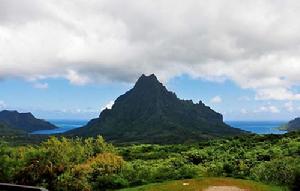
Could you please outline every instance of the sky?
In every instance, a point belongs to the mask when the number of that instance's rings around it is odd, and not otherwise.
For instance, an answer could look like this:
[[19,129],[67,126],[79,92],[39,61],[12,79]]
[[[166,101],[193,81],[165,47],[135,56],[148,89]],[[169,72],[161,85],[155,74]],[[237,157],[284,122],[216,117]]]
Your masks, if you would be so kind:
[[201,100],[207,105],[224,115],[225,120],[287,120],[300,116],[300,33],[299,12],[300,2],[296,0],[253,0],[249,1],[231,0],[187,0],[183,1],[171,0],[158,1],[144,0],[86,0],[28,0],[24,1],[12,0],[0,0],[0,109],[6,109],[31,112],[39,118],[52,119],[88,119],[97,117],[102,109],[111,106],[116,98],[130,89],[141,74],[156,74],[169,90],[173,91],[182,99],[191,99],[195,102]]

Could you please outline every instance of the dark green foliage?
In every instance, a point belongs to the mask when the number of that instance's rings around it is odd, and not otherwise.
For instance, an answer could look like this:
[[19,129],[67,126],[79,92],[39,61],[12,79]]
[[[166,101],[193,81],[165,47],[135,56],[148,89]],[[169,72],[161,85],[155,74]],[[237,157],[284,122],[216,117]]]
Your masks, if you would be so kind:
[[189,143],[216,137],[229,136],[244,134],[244,131],[230,127],[223,122],[223,118],[221,114],[214,111],[209,107],[204,105],[201,101],[196,104],[189,100],[181,100],[173,93],[168,91],[157,79],[154,75],[147,76],[142,75],[135,84],[134,88],[117,98],[112,109],[106,109],[101,113],[99,118],[92,120],[84,127],[67,132],[68,135],[91,136],[101,134],[106,140],[118,143]]
[[18,129],[7,126],[9,125],[4,124],[0,124],[0,136],[10,136],[17,135],[15,136],[22,135],[28,134],[25,131]]
[[[50,123],[46,121],[40,119],[36,119],[31,113],[20,113],[16,111],[12,111],[4,110],[0,112],[0,124],[3,124],[15,129],[21,129],[21,130],[26,132],[30,132],[38,130],[44,130],[53,129],[57,128],[57,127]],[[0,134],[1,136],[1,132]]]
[[136,160],[129,162],[126,170],[125,170],[123,175],[127,178],[132,185],[137,185],[155,182],[161,182],[167,180],[185,179],[195,177],[198,175],[199,168],[198,167],[188,163],[185,159],[180,156],[172,157],[166,159],[146,160]]
[[300,159],[299,157],[297,158],[286,157],[282,158],[274,159],[270,161],[266,161],[261,163],[254,168],[253,167],[252,172],[251,174],[254,180],[255,180],[272,183],[275,184],[287,185],[291,185],[296,182],[297,174],[300,168]]
[[101,190],[114,189],[128,187],[129,185],[128,180],[117,174],[113,174],[109,176],[99,176],[94,180],[93,189],[94,190]]
[[26,134],[15,134],[15,133],[12,135],[4,135],[0,136],[0,140],[1,140],[7,143],[11,146],[25,146],[38,144],[48,139],[49,137],[49,135],[39,135],[24,133]]
[[18,149],[10,147],[5,143],[4,142],[0,142],[0,182],[10,182],[15,175],[18,170],[19,166],[21,166],[23,165],[21,161],[18,161],[19,157],[20,158],[18,154]]
[[[139,169],[135,165],[136,172],[145,172],[148,176],[152,173],[147,172],[147,168],[142,168],[146,166],[152,166],[156,167],[152,163],[165,165],[165,162],[172,158],[178,161],[185,160],[184,164],[189,165],[197,171],[192,176],[225,176],[230,177],[252,179],[278,185],[287,185],[291,187],[298,187],[300,163],[300,133],[291,133],[286,135],[251,135],[237,138],[214,140],[191,145],[168,145],[164,146],[156,145],[137,145],[120,148],[120,153],[132,164],[144,162]],[[136,180],[143,180],[140,182],[134,184],[141,184],[154,181],[139,176]],[[176,179],[170,175],[168,177]],[[161,179],[166,178],[162,176]]]

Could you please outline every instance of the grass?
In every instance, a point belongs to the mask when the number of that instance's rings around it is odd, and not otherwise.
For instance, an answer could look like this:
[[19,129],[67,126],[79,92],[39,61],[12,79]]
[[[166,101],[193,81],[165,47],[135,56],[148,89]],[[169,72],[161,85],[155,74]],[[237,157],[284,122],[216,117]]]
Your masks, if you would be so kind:
[[121,191],[200,191],[204,190],[210,186],[235,186],[239,188],[251,191],[283,191],[287,189],[285,189],[280,187],[267,185],[260,183],[248,180],[244,180],[229,178],[202,178],[200,179],[196,179],[182,180],[172,181],[161,183],[151,184],[143,186],[141,186],[133,188],[129,188],[120,190]]

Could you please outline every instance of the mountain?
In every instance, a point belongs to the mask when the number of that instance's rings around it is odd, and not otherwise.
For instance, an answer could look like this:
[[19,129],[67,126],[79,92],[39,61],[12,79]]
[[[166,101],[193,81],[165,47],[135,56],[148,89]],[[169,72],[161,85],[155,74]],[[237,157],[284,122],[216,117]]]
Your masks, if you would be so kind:
[[19,129],[13,128],[3,124],[0,124],[0,136],[5,136],[20,135],[24,135],[27,133],[24,131]]
[[285,130],[289,132],[294,131],[300,131],[300,118],[294,118],[296,119],[292,120],[282,127],[281,130]]
[[68,135],[89,136],[94,136],[100,133],[106,140],[119,143],[178,143],[191,142],[216,137],[240,135],[246,132],[229,126],[223,122],[223,118],[221,114],[216,112],[201,102],[195,104],[190,100],[182,100],[178,99],[175,93],[168,91],[165,86],[157,80],[156,76],[153,74],[149,76],[142,75],[137,81],[133,88],[116,99],[114,104],[111,109],[106,109],[102,111],[99,117],[90,121],[86,126],[67,132]]
[[44,120],[35,118],[31,113],[20,113],[16,111],[12,111],[4,110],[0,112],[0,124],[2,124],[8,127],[15,128],[13,129],[18,129],[22,130],[26,132],[32,132],[38,130],[48,130],[57,128],[57,127],[50,123]]

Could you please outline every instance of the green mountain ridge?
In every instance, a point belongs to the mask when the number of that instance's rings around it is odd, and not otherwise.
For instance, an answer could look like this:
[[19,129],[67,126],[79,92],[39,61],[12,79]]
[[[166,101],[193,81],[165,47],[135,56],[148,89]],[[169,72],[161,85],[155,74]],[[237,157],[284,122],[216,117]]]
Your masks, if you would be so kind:
[[15,111],[4,110],[0,112],[0,124],[2,124],[8,127],[21,130],[29,133],[34,131],[41,130],[49,130],[57,128],[56,126],[44,120],[35,118],[31,113],[20,113],[16,111]]
[[246,132],[229,126],[223,122],[223,116],[201,102],[195,104],[190,100],[180,100],[175,93],[168,91],[165,86],[157,80],[156,76],[153,74],[148,76],[142,75],[137,81],[133,88],[117,98],[112,108],[103,110],[98,118],[91,120],[86,126],[67,132],[66,135],[87,136],[95,136],[99,134],[103,136],[106,140],[119,143],[177,143],[192,142],[216,137],[233,136],[246,133]]

